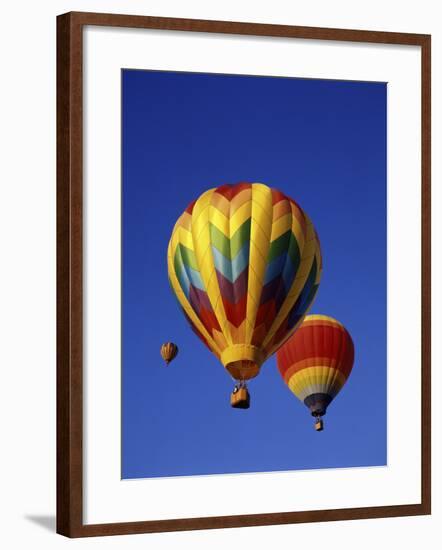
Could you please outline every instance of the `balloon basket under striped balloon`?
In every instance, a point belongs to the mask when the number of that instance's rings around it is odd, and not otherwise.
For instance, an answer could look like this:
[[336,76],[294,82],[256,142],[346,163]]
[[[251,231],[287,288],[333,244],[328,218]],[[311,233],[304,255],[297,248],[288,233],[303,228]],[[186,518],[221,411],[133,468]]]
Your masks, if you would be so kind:
[[316,421],[314,426],[316,431],[322,431],[324,428],[324,424],[322,419],[320,418],[319,417]]

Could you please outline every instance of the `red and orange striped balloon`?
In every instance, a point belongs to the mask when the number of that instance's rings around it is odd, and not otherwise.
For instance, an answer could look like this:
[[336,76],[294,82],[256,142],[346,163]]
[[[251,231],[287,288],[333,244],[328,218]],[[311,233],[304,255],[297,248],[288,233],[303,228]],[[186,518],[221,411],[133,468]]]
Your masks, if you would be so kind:
[[354,346],[350,334],[342,324],[333,318],[325,315],[307,315],[298,329],[290,339],[277,351],[277,364],[281,375],[289,388],[310,410],[313,416],[320,417],[324,415],[329,405],[343,387],[352,369],[354,361]]

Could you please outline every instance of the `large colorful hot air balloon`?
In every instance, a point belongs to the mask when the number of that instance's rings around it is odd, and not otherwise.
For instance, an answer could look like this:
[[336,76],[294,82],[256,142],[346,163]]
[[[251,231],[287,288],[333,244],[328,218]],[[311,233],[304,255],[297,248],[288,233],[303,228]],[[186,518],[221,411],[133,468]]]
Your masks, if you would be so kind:
[[161,346],[160,351],[161,356],[167,365],[177,356],[179,349],[178,351],[178,346],[172,342],[168,342],[166,343],[165,343]]
[[292,392],[310,409],[311,413],[316,418],[315,427],[318,431],[323,429],[322,417],[326,412],[328,406],[342,388],[351,372],[354,361],[354,347],[352,339],[349,333],[341,323],[331,317],[323,315],[307,315],[296,332],[277,352],[277,364],[281,375]]
[[208,190],[189,206],[176,222],[168,248],[168,272],[172,288],[192,328],[208,348],[216,355],[232,377],[244,388],[245,381],[257,376],[262,364],[296,328],[308,310],[314,298],[320,281],[321,269],[320,246],[312,223],[303,210],[290,198],[281,192],[259,183],[239,183],[234,185],[225,185]]

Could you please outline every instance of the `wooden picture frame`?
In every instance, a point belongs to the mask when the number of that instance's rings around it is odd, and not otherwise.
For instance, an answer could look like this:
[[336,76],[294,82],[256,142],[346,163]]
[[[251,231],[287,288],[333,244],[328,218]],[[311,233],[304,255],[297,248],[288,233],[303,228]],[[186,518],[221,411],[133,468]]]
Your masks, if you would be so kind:
[[[73,12],[58,16],[57,24],[57,532],[68,537],[76,537],[254,526],[430,514],[431,489],[430,346],[430,81],[430,57],[431,39],[429,35],[262,24]],[[352,42],[419,46],[421,50],[421,91],[422,139],[421,143],[422,249],[422,370],[421,411],[422,415],[421,440],[422,465],[421,474],[421,500],[419,504],[255,514],[98,524],[83,524],[83,375],[82,371],[83,341],[83,116],[82,72],[83,54],[82,43],[83,29],[86,25],[264,36]]]

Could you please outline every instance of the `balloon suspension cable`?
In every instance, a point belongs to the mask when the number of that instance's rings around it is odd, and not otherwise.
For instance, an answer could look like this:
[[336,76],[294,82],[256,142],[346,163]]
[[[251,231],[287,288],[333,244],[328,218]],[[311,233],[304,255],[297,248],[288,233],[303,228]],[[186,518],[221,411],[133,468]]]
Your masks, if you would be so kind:
[[234,391],[237,391],[242,388],[247,388],[247,386],[245,380],[241,379],[236,379],[231,376],[232,380],[235,384],[234,387]]

